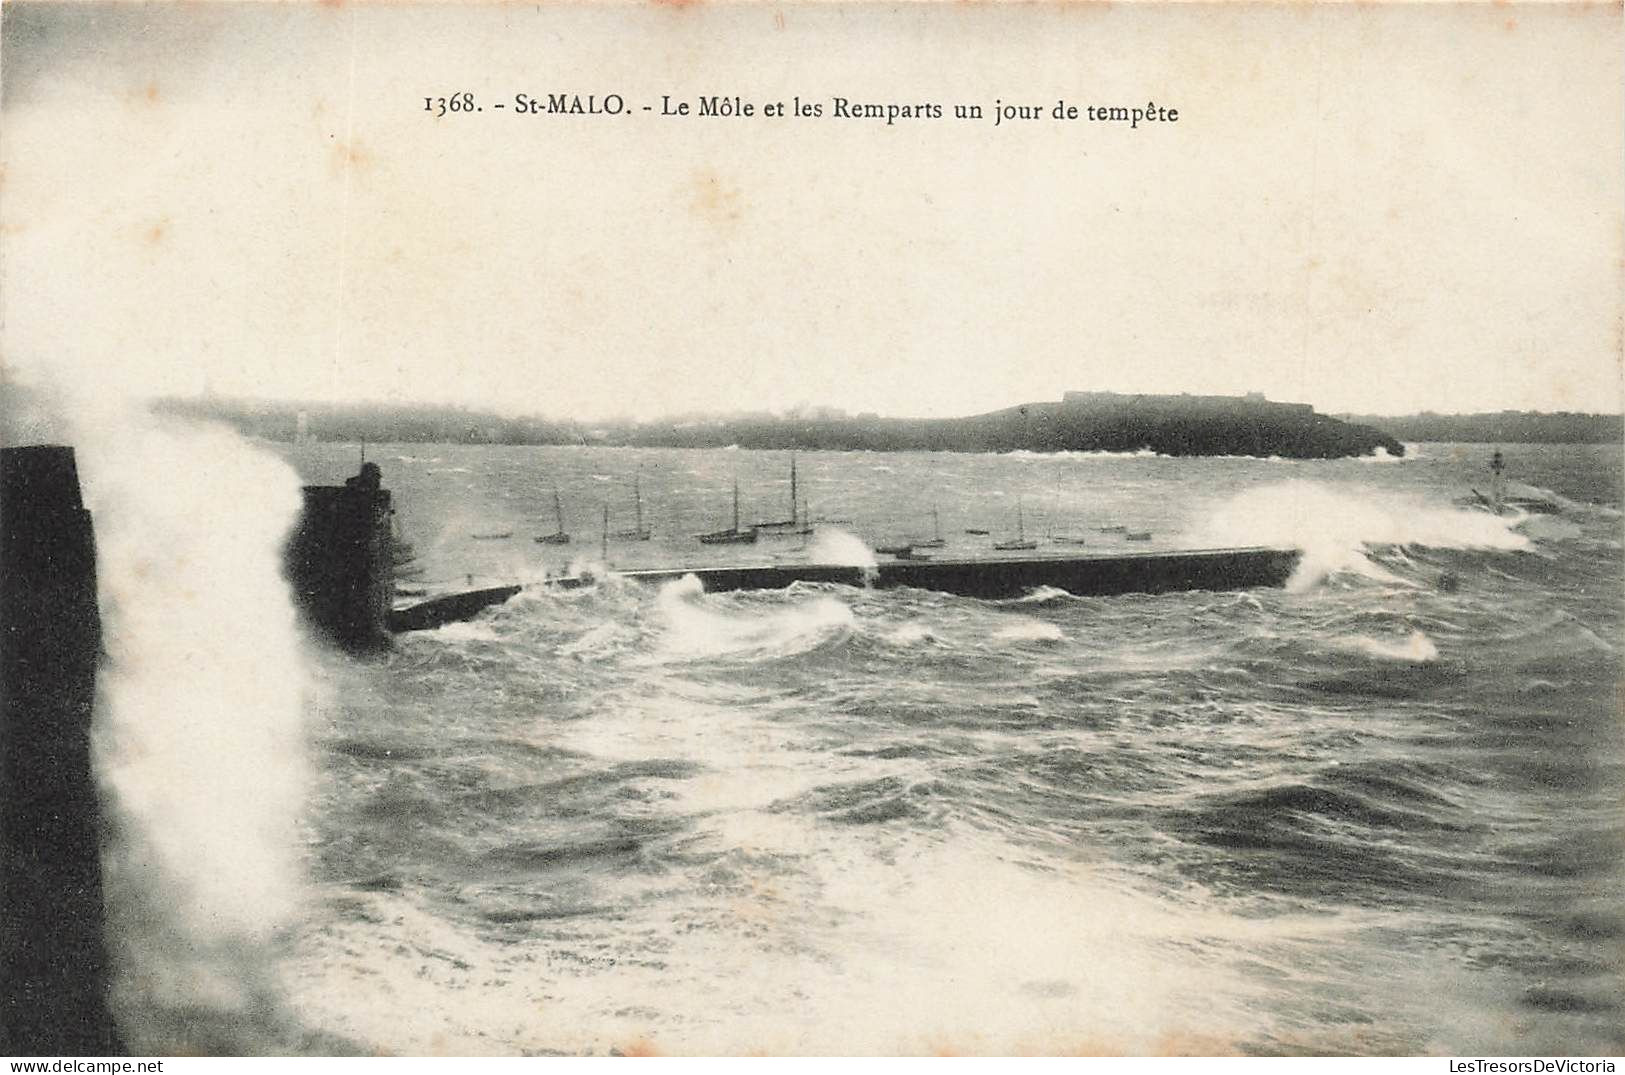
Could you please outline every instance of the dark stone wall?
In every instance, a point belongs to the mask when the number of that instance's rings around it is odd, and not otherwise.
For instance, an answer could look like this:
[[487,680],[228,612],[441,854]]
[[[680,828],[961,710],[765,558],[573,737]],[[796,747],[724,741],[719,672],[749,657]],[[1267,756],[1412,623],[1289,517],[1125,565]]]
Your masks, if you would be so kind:
[[285,568],[296,602],[308,623],[324,638],[350,652],[374,651],[389,646],[388,620],[394,598],[393,551],[390,492],[380,488],[378,467],[364,463],[361,474],[340,486],[305,486],[303,513],[285,549]]
[[122,1051],[106,1002],[108,972],[101,865],[102,819],[90,755],[90,731],[101,636],[97,597],[96,552],[90,515],[82,506],[73,449],[40,445],[0,450],[0,1055],[112,1055]]
[[784,588],[797,581],[821,582],[878,588],[911,587],[980,598],[1012,598],[1040,587],[1054,587],[1078,595],[1150,594],[1194,590],[1224,591],[1285,585],[1301,556],[1299,549],[1254,548],[1059,557],[885,561],[870,569],[837,565],[802,564],[636,571],[624,573],[624,577],[647,583],[661,584],[694,574],[707,592]]

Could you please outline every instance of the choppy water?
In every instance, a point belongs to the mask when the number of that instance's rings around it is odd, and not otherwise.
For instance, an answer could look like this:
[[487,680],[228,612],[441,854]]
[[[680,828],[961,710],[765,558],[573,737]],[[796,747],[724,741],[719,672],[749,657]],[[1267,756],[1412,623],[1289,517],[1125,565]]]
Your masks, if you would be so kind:
[[[280,985],[304,1025],[374,1051],[427,1052],[645,1051],[1591,1053],[1625,1049],[1621,667],[1620,453],[1609,447],[1519,447],[1508,453],[1518,479],[1563,496],[1567,512],[1514,524],[1451,502],[1484,479],[1485,447],[1427,445],[1405,462],[803,453],[797,463],[811,511],[870,543],[930,534],[934,505],[950,545],[967,552],[1012,529],[1018,501],[1029,536],[1084,534],[1093,548],[1125,547],[1101,525],[1154,531],[1154,544],[1299,544],[1306,564],[1288,590],[1093,599],[1048,592],[994,604],[932,593],[799,585],[783,592],[706,595],[693,586],[611,585],[565,594],[535,588],[475,622],[406,637],[381,664],[324,660],[307,835],[311,891],[305,916],[281,942]],[[746,521],[788,514],[787,457],[764,453],[373,445],[431,589],[556,573],[597,558],[603,503],[628,527],[635,471],[654,542],[609,544],[618,567],[808,554],[787,537],[744,550],[701,549],[687,534],[728,525],[730,482],[739,477]],[[280,448],[307,480],[334,481],[354,470],[354,449]],[[563,552],[529,540],[551,530],[555,484],[576,542]],[[513,528],[507,542],[470,537]]]

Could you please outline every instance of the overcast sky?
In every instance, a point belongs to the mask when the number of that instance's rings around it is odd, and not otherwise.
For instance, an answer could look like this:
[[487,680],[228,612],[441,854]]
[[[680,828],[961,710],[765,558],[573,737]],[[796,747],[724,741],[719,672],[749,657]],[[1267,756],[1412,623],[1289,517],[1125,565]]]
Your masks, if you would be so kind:
[[[1623,91],[1619,5],[1236,6],[713,6],[73,5],[5,4],[0,232],[0,349],[14,370],[130,392],[444,401],[577,418],[820,404],[900,415],[962,415],[1079,389],[1266,394],[1331,410],[1620,409]],[[956,121],[953,103],[1160,105],[1179,109],[1177,124]],[[661,95],[821,103],[822,118],[659,118]],[[514,94],[621,94],[629,116],[516,116]],[[939,103],[943,119],[892,124],[830,116],[834,96],[865,102]],[[485,111],[435,117],[423,100],[465,90]]]

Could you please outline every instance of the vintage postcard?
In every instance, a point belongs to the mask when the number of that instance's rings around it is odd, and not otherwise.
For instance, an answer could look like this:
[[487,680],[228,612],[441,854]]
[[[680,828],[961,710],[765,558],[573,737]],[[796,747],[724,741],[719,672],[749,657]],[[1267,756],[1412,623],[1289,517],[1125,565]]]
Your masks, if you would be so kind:
[[1601,1056],[1625,1050],[1621,472],[1622,126],[1620,3],[65,3],[23,1],[0,11],[0,579],[4,1052],[22,1055],[1028,1054]]

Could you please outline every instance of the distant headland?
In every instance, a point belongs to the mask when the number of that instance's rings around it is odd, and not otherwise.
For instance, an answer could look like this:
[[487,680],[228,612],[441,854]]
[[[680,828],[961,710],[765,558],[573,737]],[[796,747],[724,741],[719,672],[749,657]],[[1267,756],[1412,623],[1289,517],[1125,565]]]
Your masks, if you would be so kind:
[[1342,414],[1337,416],[1343,421],[1373,425],[1407,442],[1519,443],[1580,443],[1625,444],[1625,418],[1618,414],[1507,411],[1464,414],[1441,414],[1430,412],[1387,417]]
[[1067,392],[1060,401],[1033,402],[968,417],[939,419],[892,418],[817,408],[781,414],[686,415],[645,422],[626,420],[580,424],[530,417],[513,418],[458,407],[397,404],[327,404],[236,400],[210,396],[159,401],[155,406],[161,412],[226,422],[248,435],[275,440],[540,444],[705,448],[969,452],[1150,451],[1169,456],[1225,455],[1309,459],[1369,455],[1380,449],[1398,457],[1405,451],[1397,438],[1374,428],[1315,413],[1310,405],[1272,402],[1255,393],[1244,396],[1136,395],[1101,392]]

